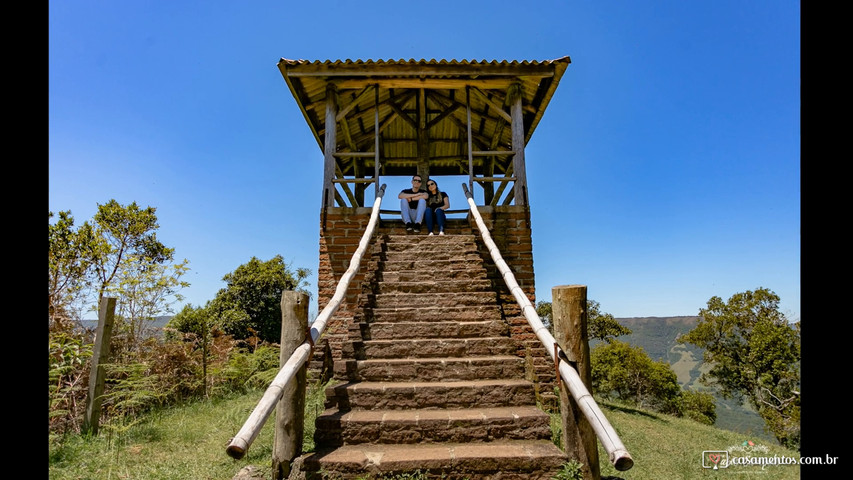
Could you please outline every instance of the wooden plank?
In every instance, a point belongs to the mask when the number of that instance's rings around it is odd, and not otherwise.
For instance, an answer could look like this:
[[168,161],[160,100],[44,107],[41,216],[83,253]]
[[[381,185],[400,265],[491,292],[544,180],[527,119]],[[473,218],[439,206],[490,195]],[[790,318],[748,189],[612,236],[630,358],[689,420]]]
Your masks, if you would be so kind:
[[479,89],[475,87],[472,87],[472,91],[478,95],[484,101],[488,104],[503,118],[508,122],[511,122],[512,120],[511,116],[503,110],[503,105],[498,104],[489,99],[488,96]]
[[417,108],[417,121],[418,125],[417,130],[417,151],[418,161],[417,172],[423,180],[423,184],[425,189],[425,183],[429,176],[429,140],[428,131],[426,127],[427,123],[426,112],[426,94],[424,89],[419,89],[418,93]]
[[523,120],[522,99],[521,85],[516,84],[508,91],[509,99],[511,103],[511,112],[512,120],[511,124],[512,134],[512,147],[515,152],[513,159],[513,168],[517,179],[514,186],[515,205],[527,205],[526,197],[526,186],[525,145],[525,136]]
[[[327,85],[326,94],[326,109],[324,129],[324,172],[323,189],[329,191],[336,190],[331,181],[335,176],[336,161],[333,154],[337,151],[336,131],[337,96],[335,87],[332,85]],[[327,204],[324,206],[333,206],[333,200],[331,195],[325,195]]]
[[[346,182],[342,183],[339,183],[350,201],[350,206],[354,207],[359,206],[358,202],[355,196]],[[344,175],[339,168],[336,171],[337,178],[332,180],[332,184],[336,184],[335,179],[343,179]],[[342,204],[342,206],[347,206],[346,204]]]
[[347,183],[359,184],[374,183],[378,180],[374,178],[337,178],[333,180],[333,183],[340,184],[349,184]]
[[516,152],[509,150],[478,150],[476,151],[472,151],[472,154],[476,156],[495,156],[510,155],[514,155]]
[[499,177],[474,177],[474,180],[480,183],[485,183],[489,182],[491,183],[496,182],[500,182],[517,181],[516,177],[508,177],[503,176]]
[[[377,84],[374,89],[375,96],[374,97],[374,154],[375,152],[374,161],[374,178],[378,180],[380,171],[380,141],[379,118],[379,87]],[[379,197],[379,184],[377,180],[375,184],[375,197]]]
[[418,130],[417,122],[404,112],[401,107],[394,102],[389,101],[388,104],[397,115],[404,120],[416,131]]
[[333,155],[338,158],[351,158],[355,157],[360,158],[364,157],[366,158],[370,158],[375,156],[375,152],[337,152]]
[[352,110],[364,96],[372,90],[372,85],[366,85],[351,103],[338,112],[336,120],[339,121],[346,116],[348,112]]
[[468,174],[469,178],[468,185],[469,189],[473,191],[473,179],[474,175],[473,160],[472,129],[471,118],[472,120],[470,100],[470,87],[466,89],[466,122],[467,138]]

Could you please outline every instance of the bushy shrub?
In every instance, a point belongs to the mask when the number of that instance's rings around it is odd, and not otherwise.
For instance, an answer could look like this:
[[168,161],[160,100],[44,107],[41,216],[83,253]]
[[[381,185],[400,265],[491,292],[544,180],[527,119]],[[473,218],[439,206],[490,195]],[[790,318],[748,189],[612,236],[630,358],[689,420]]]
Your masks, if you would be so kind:
[[701,423],[708,425],[714,425],[716,418],[716,405],[715,398],[709,393],[698,392],[690,390],[682,391],[684,416]]
[[593,391],[604,398],[617,399],[635,404],[639,406],[670,414],[681,415],[683,410],[681,391],[676,374],[667,363],[653,361],[642,348],[632,346],[624,342],[614,340],[612,343],[600,343],[591,352],[591,371]]

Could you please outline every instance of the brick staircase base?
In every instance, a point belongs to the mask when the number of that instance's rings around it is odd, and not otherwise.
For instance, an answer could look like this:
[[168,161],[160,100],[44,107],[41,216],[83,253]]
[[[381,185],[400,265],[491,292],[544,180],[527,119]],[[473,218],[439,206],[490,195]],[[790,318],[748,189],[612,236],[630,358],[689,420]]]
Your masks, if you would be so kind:
[[378,229],[355,316],[350,324],[341,359],[333,365],[336,383],[326,389],[326,409],[316,420],[315,451],[302,457],[300,471],[306,478],[341,479],[381,478],[396,474],[420,472],[422,477],[461,480],[524,480],[551,479],[568,457],[551,442],[550,416],[537,407],[535,386],[527,377],[525,363],[497,301],[497,292],[489,279],[471,229],[448,227],[448,235],[407,234],[397,226]]

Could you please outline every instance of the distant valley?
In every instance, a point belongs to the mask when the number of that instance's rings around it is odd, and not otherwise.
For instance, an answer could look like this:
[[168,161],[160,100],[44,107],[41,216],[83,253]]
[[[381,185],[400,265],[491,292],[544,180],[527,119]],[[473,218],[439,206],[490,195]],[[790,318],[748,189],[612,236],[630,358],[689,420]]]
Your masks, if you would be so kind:
[[[640,317],[616,318],[617,322],[631,330],[633,334],[619,337],[618,340],[643,348],[653,360],[666,361],[674,370],[683,389],[690,389],[698,391],[708,391],[708,387],[701,385],[698,381],[699,376],[708,369],[703,360],[703,350],[692,345],[677,342],[678,335],[688,332],[698,324],[699,316],[681,316],[679,317]],[[717,397],[716,408],[717,418],[715,426],[721,428],[746,434],[753,438],[759,438],[775,442],[774,436],[764,431],[764,421],[750,407]],[[592,341],[591,347],[596,344]]]

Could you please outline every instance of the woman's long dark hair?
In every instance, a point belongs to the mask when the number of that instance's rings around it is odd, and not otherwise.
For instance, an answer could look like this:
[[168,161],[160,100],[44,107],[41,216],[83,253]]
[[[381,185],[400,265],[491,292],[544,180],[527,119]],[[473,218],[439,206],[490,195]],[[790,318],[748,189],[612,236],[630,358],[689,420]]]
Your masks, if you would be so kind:
[[[440,190],[436,181],[430,178],[427,183],[427,194],[428,192],[427,206],[432,209],[433,202],[430,201],[434,198],[438,199],[437,207],[436,208],[440,207],[444,205],[444,201]],[[429,182],[433,182],[435,185],[435,189],[436,191],[434,195],[430,190],[429,186]]]

